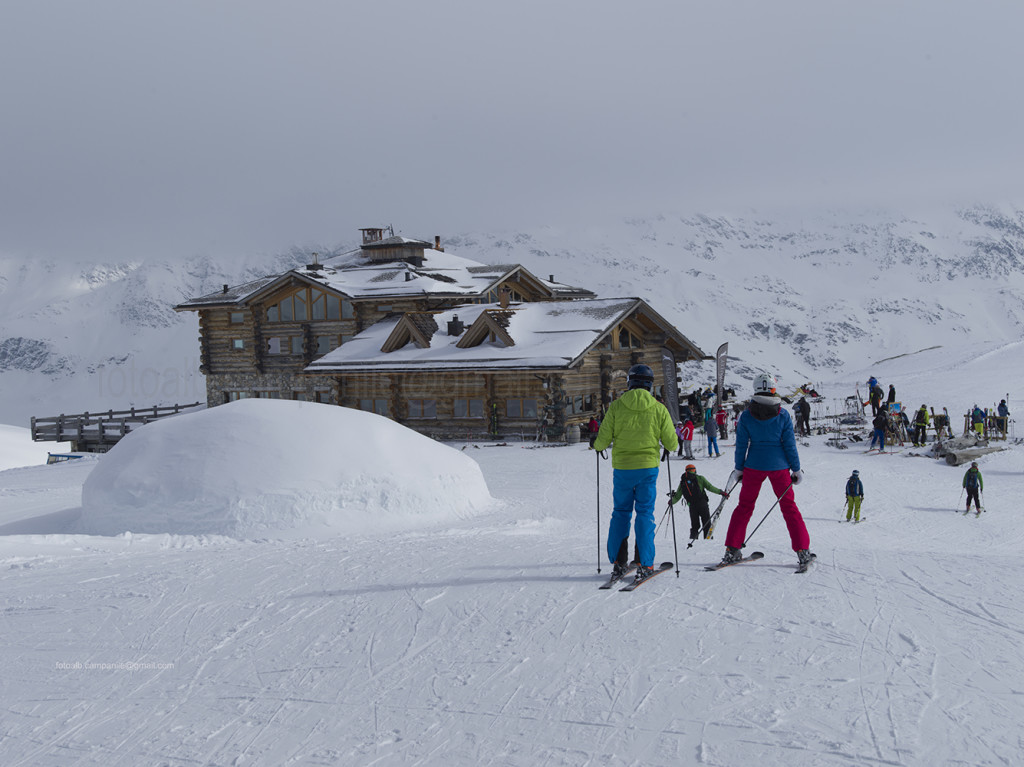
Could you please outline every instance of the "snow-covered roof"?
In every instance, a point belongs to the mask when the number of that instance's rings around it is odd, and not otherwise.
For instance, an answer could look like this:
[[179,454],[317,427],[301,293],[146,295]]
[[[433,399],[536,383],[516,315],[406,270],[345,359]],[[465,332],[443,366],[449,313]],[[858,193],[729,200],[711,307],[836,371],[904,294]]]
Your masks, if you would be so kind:
[[[422,347],[412,340],[394,351],[381,351],[404,317],[382,320],[306,367],[306,372],[373,370],[378,371],[412,369],[419,371],[434,369],[459,369],[568,368],[628,316],[640,312],[660,326],[666,334],[695,355],[703,357],[703,352],[667,323],[640,298],[607,298],[513,304],[504,309],[496,304],[462,306],[432,314],[438,329],[429,337],[429,346]],[[487,333],[477,345],[464,346],[467,336],[484,321],[483,313],[489,313],[514,344],[508,345],[499,340],[490,341]],[[448,323],[457,320],[466,328],[457,335],[448,335]]]
[[487,265],[432,248],[425,248],[421,264],[418,259],[410,260],[378,261],[367,257],[364,250],[354,256],[344,256],[325,261],[320,267],[311,269],[309,265],[208,295],[191,299],[177,306],[177,310],[192,310],[218,306],[245,305],[296,279],[323,286],[350,299],[392,299],[426,297],[447,298],[468,298],[484,296],[501,282],[517,278],[531,282],[554,298],[584,297],[593,296],[591,291],[562,283],[541,279],[518,264],[504,265]]
[[244,304],[247,299],[278,279],[278,275],[270,275],[236,286],[227,286],[225,290],[189,300],[174,308],[177,309],[194,309],[203,308],[207,306],[233,304]]

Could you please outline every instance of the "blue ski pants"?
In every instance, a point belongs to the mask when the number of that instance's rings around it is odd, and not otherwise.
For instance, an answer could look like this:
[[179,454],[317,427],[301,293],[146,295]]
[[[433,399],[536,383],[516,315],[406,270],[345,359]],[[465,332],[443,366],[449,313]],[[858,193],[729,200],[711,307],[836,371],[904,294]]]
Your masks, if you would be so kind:
[[869,449],[872,449],[878,441],[880,450],[884,451],[885,445],[885,430],[876,428],[874,430],[872,440]]
[[613,511],[610,523],[607,544],[609,561],[615,561],[623,541],[628,539],[633,511],[636,510],[635,533],[641,564],[652,568],[655,554],[655,527],[654,512],[657,496],[658,467],[647,469],[613,469]]

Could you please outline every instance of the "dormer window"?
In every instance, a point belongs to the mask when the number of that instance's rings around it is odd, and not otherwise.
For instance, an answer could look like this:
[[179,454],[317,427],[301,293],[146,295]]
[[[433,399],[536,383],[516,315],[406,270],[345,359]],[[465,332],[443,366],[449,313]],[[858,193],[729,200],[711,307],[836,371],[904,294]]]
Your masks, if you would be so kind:
[[618,337],[620,349],[637,348],[642,348],[644,345],[643,339],[626,328],[620,328]]

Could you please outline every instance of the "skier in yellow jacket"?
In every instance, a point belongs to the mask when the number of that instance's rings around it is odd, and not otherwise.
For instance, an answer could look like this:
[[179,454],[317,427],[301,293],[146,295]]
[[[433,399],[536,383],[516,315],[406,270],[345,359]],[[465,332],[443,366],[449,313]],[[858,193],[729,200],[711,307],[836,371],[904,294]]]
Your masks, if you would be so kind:
[[678,440],[669,411],[652,396],[654,376],[650,367],[638,363],[630,368],[627,381],[627,391],[610,405],[592,447],[600,451],[612,445],[613,487],[613,514],[610,522],[607,545],[609,560],[613,562],[613,574],[622,574],[626,568],[627,547],[623,545],[628,540],[633,512],[636,511],[635,531],[640,560],[636,572],[636,579],[641,580],[652,575],[655,552],[654,539],[655,528],[654,512],[657,496],[656,485],[662,449],[673,452],[678,448]]

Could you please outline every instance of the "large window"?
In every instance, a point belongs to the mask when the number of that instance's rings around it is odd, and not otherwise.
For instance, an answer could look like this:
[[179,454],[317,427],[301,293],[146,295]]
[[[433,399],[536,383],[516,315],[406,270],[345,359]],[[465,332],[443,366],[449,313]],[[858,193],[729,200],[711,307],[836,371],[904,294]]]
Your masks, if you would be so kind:
[[437,416],[436,400],[432,399],[408,399],[409,418],[435,419]]
[[506,417],[511,418],[537,418],[537,403],[536,399],[516,399],[506,399]]
[[336,336],[316,336],[316,355],[324,355],[336,348],[338,344]]
[[578,414],[594,412],[594,396],[589,395],[577,395],[568,399],[566,407],[567,411],[572,414]]
[[348,301],[313,288],[300,291],[267,308],[267,322],[284,322],[314,320],[331,320],[350,319],[354,317],[353,305]]
[[373,412],[379,415],[388,416],[388,401],[384,398],[378,399],[359,399],[359,409],[368,412]]
[[252,392],[248,391],[225,391],[224,394],[226,403],[243,399],[247,399],[252,397]]
[[477,398],[454,398],[453,418],[480,418],[484,417],[484,400]]

